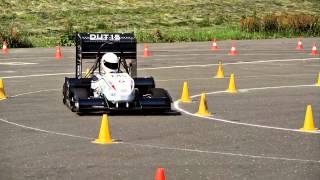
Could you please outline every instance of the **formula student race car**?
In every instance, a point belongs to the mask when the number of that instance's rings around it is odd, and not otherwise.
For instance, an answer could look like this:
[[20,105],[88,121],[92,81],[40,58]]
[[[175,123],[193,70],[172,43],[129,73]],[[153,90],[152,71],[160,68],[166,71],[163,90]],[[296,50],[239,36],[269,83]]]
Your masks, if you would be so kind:
[[[167,91],[161,88],[155,88],[155,82],[153,77],[137,77],[137,59],[136,40],[133,33],[77,33],[75,38],[76,42],[76,65],[74,78],[65,77],[65,81],[63,85],[63,103],[74,112],[100,111],[107,112],[129,110],[150,110],[154,112],[160,112],[170,111],[172,101],[171,97]],[[95,59],[89,73],[83,77],[82,72],[82,59]],[[103,60],[111,57],[117,62],[116,64],[103,61]],[[101,67],[116,68],[114,72],[102,72],[106,70]],[[118,58],[116,60],[114,56]]]

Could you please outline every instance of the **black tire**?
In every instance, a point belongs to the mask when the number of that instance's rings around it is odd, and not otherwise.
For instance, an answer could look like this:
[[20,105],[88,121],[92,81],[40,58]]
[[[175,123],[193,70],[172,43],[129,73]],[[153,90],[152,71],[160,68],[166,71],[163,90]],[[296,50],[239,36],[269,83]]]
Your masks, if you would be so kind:
[[151,89],[154,88],[155,88],[155,83],[153,77],[144,78],[138,77],[137,78],[133,78],[135,82],[135,89],[136,87],[139,91],[140,95],[149,94],[151,93]]
[[[151,99],[153,99],[157,102],[159,103],[160,102],[159,106],[156,105],[158,111],[171,111],[171,107],[172,99],[168,92],[164,89],[160,88],[152,88],[151,90],[150,88],[151,95]],[[158,99],[159,100],[156,100],[154,99]]]
[[89,93],[90,93],[88,89],[86,88],[73,88],[74,99],[76,100],[81,99],[87,99],[89,97]]
[[73,100],[74,100],[73,94],[70,90],[70,88],[69,81],[65,81],[65,83],[63,85],[63,103],[73,112],[77,111],[76,110],[76,108],[75,108]]
[[167,91],[161,88],[151,88],[150,91],[152,97],[155,98],[170,98]]
[[66,87],[67,89],[66,85],[66,81],[63,85],[62,91],[63,99],[63,104],[66,104]]

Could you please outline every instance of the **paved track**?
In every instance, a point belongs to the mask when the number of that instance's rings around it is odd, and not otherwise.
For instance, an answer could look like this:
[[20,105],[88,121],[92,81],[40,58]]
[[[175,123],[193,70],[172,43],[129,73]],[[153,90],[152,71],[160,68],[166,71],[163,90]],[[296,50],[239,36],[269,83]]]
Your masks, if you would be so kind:
[[[71,112],[61,102],[61,87],[65,76],[74,76],[74,48],[62,48],[64,59],[54,60],[54,49],[45,48],[23,49],[10,49],[9,55],[0,55],[0,75],[5,81],[5,89],[10,98],[0,102],[0,179],[154,179],[155,172],[158,167],[165,167],[167,179],[319,179],[320,173],[320,134],[296,132],[303,124],[307,104],[312,104],[315,122],[319,128],[320,122],[320,88],[313,85],[320,70],[320,58],[309,55],[312,43],[320,39],[303,39],[306,52],[295,50],[297,39],[291,39],[248,41],[237,41],[237,48],[241,55],[233,57],[227,55],[231,42],[227,41],[217,42],[222,50],[215,52],[210,51],[211,42],[163,44],[151,44],[150,49],[153,53],[153,57],[145,58],[138,56],[139,76],[154,76],[157,86],[167,89],[175,100],[180,98],[183,81],[188,80],[190,95],[197,95],[204,91],[209,93],[207,99],[209,110],[214,113],[213,119],[206,119],[183,113],[179,115],[114,115],[109,117],[112,138],[123,140],[122,144],[108,145],[93,145],[90,141],[97,137],[101,120],[101,115],[80,116]],[[226,74],[235,73],[238,89],[247,89],[235,95],[222,92],[228,87],[228,79],[213,79],[219,61],[223,61]],[[199,97],[194,97],[193,104],[176,104],[178,108],[190,113],[197,112]],[[138,45],[139,55],[142,55],[142,45]]]

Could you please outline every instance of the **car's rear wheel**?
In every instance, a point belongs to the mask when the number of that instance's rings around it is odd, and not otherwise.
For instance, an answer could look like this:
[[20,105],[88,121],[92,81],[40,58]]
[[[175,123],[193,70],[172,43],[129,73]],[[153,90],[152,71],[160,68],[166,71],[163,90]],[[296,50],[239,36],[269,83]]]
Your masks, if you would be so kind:
[[151,96],[154,98],[167,98],[168,96],[168,95],[167,91],[161,88],[151,88],[150,91]]
[[63,86],[62,90],[63,100],[63,104],[66,104],[66,83],[64,83]]

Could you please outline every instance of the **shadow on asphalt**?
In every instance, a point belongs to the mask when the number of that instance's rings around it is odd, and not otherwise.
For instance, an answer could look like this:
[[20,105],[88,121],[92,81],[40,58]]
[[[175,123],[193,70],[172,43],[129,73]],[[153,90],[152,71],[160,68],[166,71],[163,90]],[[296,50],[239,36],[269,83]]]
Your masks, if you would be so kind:
[[162,112],[146,111],[131,111],[125,112],[121,111],[117,112],[86,112],[76,113],[80,116],[100,116],[104,114],[108,114],[110,116],[180,116],[181,114],[180,112],[175,110],[171,110],[171,111]]

